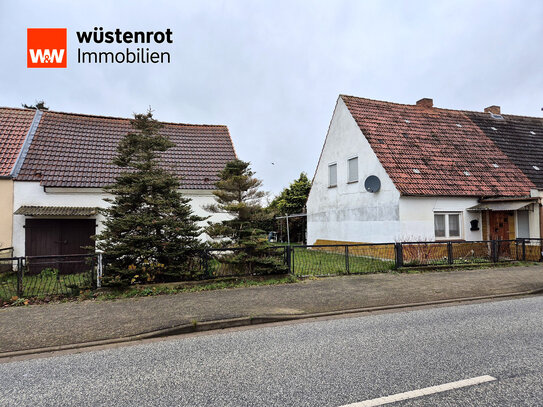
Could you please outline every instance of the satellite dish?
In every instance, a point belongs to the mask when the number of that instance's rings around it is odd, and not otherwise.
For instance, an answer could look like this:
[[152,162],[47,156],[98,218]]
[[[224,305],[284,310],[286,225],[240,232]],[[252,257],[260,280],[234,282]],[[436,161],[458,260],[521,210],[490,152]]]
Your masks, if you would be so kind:
[[368,177],[367,177],[364,184],[365,188],[368,192],[373,193],[377,192],[380,190],[381,184],[380,179],[376,176],[372,175]]

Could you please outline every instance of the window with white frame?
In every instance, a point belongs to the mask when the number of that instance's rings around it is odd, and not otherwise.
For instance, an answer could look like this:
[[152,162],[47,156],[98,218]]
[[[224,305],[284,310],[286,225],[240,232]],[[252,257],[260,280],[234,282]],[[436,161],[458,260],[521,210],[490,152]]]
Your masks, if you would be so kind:
[[348,160],[348,181],[346,182],[350,183],[357,182],[358,180],[358,157],[353,157]]
[[337,185],[337,164],[335,163],[331,164],[330,163],[328,167],[329,175],[329,187],[336,187]]
[[436,238],[450,238],[452,239],[461,237],[461,213],[434,213],[434,229]]
[[524,210],[521,210],[517,211],[517,227],[518,229],[517,234],[517,238],[530,238],[529,223],[529,211]]

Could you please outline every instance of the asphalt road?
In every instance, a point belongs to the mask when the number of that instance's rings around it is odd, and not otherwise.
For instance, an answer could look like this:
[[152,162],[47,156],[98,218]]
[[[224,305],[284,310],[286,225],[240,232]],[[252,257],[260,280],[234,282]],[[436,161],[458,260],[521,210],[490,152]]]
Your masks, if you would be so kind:
[[543,406],[543,296],[522,299],[374,315],[271,327],[170,340],[106,350],[0,364],[0,406],[86,406],[105,405],[128,406],[206,406],[338,406],[484,375],[492,375],[497,381],[395,403],[399,406]]

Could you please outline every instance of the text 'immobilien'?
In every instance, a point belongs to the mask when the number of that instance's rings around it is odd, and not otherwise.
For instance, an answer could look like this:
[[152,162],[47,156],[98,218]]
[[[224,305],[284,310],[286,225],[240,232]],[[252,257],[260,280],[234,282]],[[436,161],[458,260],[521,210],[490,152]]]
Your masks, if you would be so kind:
[[[123,31],[118,28],[111,31],[104,30],[103,27],[94,27],[93,31],[80,31],[76,32],[77,38],[80,44],[173,44],[173,32],[168,28],[164,31]],[[82,51],[81,47],[78,50],[78,63],[116,63],[120,64],[125,63],[171,63],[171,58],[170,53],[162,51],[160,52],[153,51],[149,48],[137,48],[133,49],[129,48],[117,52],[109,51]]]

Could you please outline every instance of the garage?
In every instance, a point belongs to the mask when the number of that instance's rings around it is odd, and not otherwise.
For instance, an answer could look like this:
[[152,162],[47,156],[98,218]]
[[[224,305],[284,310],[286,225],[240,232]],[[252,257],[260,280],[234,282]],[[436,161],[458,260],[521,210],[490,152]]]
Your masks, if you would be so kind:
[[[52,256],[51,258],[31,259],[27,261],[28,271],[33,274],[39,273],[46,268],[58,269],[60,274],[71,274],[85,271],[88,267],[84,258],[70,255],[93,253],[95,244],[92,237],[96,232],[96,208],[88,208],[30,207],[20,207],[16,214],[25,215],[25,256]],[[78,216],[80,218],[59,218],[59,214]],[[56,217],[46,218],[47,215]]]

